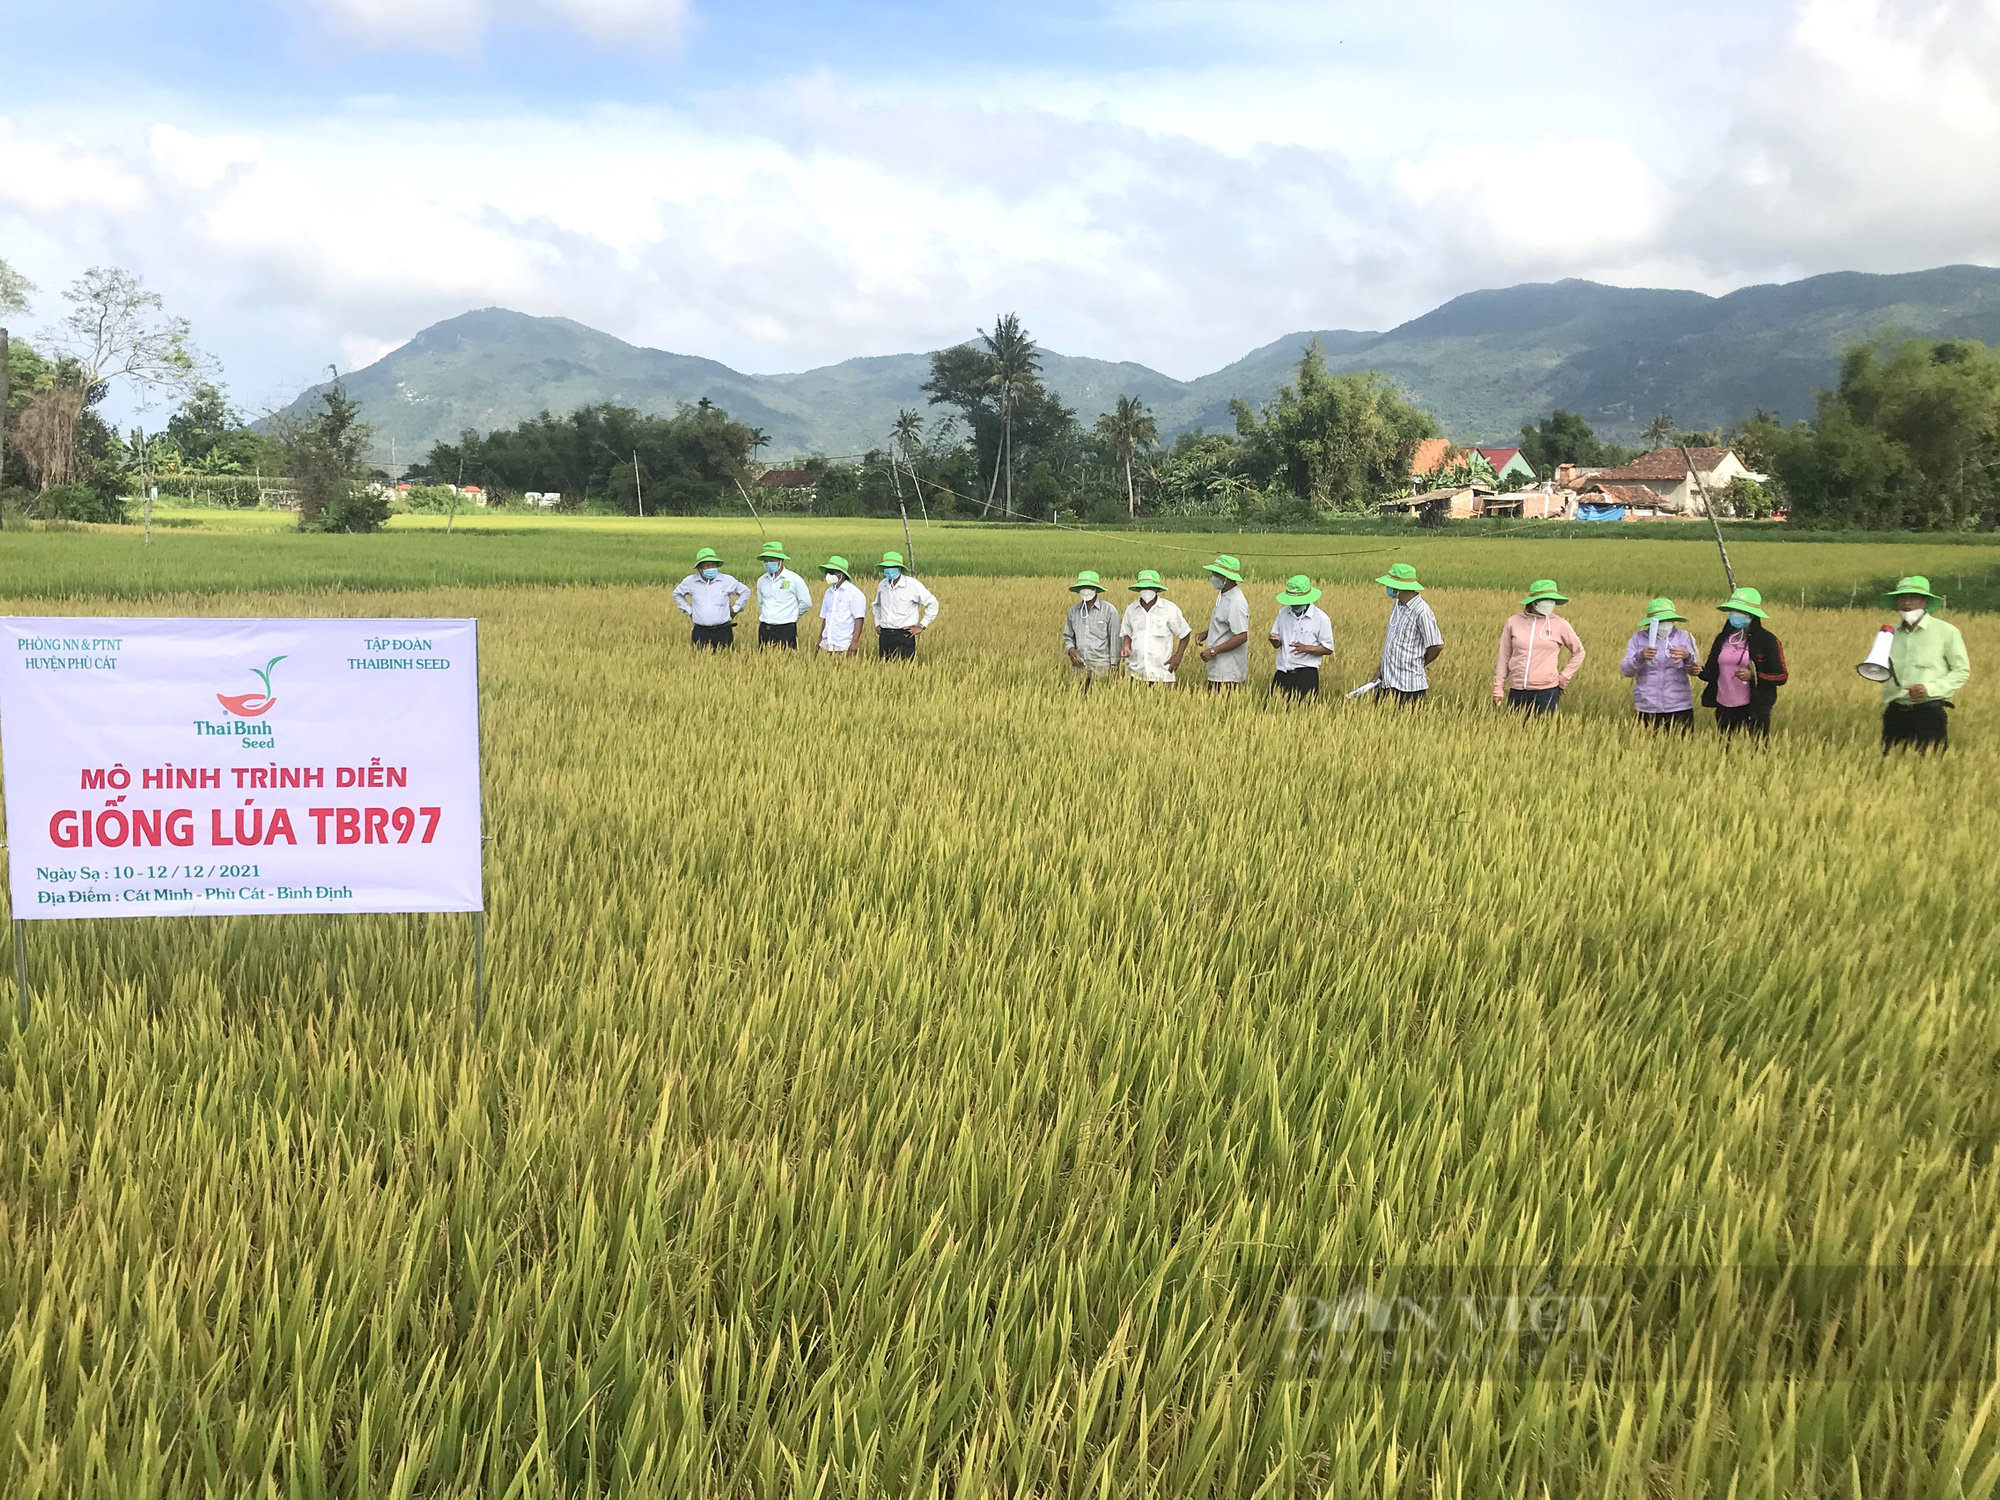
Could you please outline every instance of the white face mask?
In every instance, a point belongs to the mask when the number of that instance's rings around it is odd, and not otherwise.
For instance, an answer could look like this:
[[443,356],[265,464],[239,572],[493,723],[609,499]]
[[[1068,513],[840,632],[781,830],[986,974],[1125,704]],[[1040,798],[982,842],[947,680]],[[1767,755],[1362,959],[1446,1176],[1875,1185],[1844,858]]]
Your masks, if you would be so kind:
[[1922,618],[1928,611],[1923,608],[1899,610],[1900,618],[1907,624],[1914,624]]
[[1211,575],[1211,585],[1217,592],[1224,591],[1230,586],[1230,581],[1218,575]]
[[1156,591],[1149,589],[1139,591],[1139,596],[1142,602],[1149,605],[1156,601],[1157,595]]
[[1540,616],[1547,617],[1553,613],[1555,605],[1553,600],[1543,599],[1535,602],[1531,607],[1532,611]]
[[1094,602],[1098,596],[1098,591],[1086,588],[1078,591],[1081,601],[1087,605]]
[[824,581],[827,585],[832,586],[837,585],[841,580],[841,575],[831,572],[824,573]]

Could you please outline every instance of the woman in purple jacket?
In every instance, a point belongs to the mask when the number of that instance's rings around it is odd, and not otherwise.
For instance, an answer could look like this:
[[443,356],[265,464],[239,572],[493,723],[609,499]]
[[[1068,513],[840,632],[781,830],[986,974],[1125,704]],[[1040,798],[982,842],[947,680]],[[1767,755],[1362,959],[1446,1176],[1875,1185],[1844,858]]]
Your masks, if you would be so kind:
[[1693,724],[1693,696],[1691,680],[1701,667],[1699,644],[1684,627],[1686,617],[1676,612],[1672,599],[1662,597],[1651,600],[1640,625],[1628,642],[1618,670],[1634,682],[1634,705],[1643,726],[1689,733]]

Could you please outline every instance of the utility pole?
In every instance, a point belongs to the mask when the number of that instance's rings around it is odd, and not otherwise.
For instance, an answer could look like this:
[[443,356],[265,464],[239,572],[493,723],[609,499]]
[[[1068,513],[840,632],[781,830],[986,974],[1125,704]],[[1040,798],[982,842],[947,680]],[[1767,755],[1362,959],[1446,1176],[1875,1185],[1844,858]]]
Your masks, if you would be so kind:
[[895,445],[896,439],[892,437],[889,449],[890,466],[903,527],[905,533],[909,567],[914,574],[916,568],[916,562],[907,511],[900,485],[899,469],[897,465]]
[[[10,359],[8,330],[0,326],[0,489],[4,489],[5,457],[5,443],[9,396]],[[4,526],[4,513],[0,510],[0,526]]]
[[643,492],[643,485],[638,456],[635,448],[632,454],[632,460],[637,500],[638,514],[642,519],[644,515]]
[[1695,487],[1701,496],[1704,507],[1710,519],[1731,593],[1736,589],[1733,570],[1715,512],[1713,501],[1693,462],[1685,443],[1677,445]]
[[148,448],[143,427],[137,429],[139,441],[142,485],[144,493],[143,505],[144,515],[144,545],[150,547],[150,528],[153,505],[153,489],[150,483],[148,456]]

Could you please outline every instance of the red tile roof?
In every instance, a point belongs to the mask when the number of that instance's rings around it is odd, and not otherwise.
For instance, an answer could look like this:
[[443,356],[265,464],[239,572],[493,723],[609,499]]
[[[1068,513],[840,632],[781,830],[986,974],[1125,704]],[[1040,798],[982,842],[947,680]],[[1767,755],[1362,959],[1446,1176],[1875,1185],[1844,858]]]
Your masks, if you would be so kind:
[[771,469],[764,474],[755,482],[759,487],[772,488],[799,489],[814,488],[817,479],[812,471],[801,469]]
[[1519,452],[1519,447],[1481,447],[1475,450],[1484,457],[1497,474],[1509,464]]
[[[1652,450],[1625,467],[1603,471],[1599,477],[1608,481],[1679,481],[1687,477],[1687,465],[1677,447]],[[1698,472],[1704,475],[1713,471],[1731,451],[1725,448],[1706,447],[1687,450]]]
[[1444,464],[1453,446],[1448,439],[1440,437],[1422,439],[1411,460],[1411,474],[1416,475],[1428,475]]

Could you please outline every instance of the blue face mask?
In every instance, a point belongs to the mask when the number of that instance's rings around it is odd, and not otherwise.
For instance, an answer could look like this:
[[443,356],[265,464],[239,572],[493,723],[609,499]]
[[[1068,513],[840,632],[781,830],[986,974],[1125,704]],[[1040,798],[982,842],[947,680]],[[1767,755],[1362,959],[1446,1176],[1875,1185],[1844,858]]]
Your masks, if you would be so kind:
[[887,567],[883,570],[885,579],[889,581],[895,581],[901,576],[901,568],[893,567]]
[[1397,592],[1395,589],[1385,586],[1385,595],[1389,598],[1393,600],[1397,598]]
[[1727,617],[1727,622],[1732,628],[1740,630],[1744,629],[1750,625],[1752,617],[1740,612],[1730,612]]
[[714,580],[718,575],[718,570],[713,567],[704,567],[701,571],[701,577],[705,580]]
[[781,561],[774,559],[767,559],[764,563],[764,571],[768,574],[774,575],[780,572],[783,566]]

